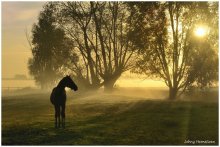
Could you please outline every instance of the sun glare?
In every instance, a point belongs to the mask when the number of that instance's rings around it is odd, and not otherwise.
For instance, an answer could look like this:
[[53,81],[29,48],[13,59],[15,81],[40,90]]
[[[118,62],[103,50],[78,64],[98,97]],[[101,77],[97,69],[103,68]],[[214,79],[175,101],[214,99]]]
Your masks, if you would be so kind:
[[195,34],[196,36],[201,37],[205,36],[206,34],[206,29],[203,27],[198,27],[197,29],[196,27]]

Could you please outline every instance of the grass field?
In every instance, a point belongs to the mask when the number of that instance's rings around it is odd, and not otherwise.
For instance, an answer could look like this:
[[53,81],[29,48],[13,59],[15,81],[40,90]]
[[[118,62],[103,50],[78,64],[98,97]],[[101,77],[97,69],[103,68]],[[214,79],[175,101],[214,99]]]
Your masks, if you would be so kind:
[[[125,88],[122,92],[106,93],[99,92],[95,93],[89,92],[83,94],[79,93],[68,93],[66,113],[66,129],[54,129],[54,112],[53,107],[49,100],[49,93],[18,95],[15,94],[2,97],[2,144],[5,145],[188,145],[184,143],[186,140],[197,141],[213,141],[215,142],[207,145],[218,145],[218,92],[201,93],[174,101],[165,100],[166,91],[157,92],[157,89],[151,93],[147,93],[143,90],[137,91],[133,91]],[[194,144],[199,144],[198,142]]]

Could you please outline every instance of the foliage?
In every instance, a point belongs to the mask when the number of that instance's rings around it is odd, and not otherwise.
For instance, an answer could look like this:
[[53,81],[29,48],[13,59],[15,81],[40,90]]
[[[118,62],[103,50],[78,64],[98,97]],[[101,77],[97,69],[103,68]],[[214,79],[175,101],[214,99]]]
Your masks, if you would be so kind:
[[40,14],[38,19],[38,23],[33,25],[31,43],[31,49],[33,57],[29,59],[28,66],[30,73],[34,78],[37,83],[43,88],[49,86],[50,84],[54,84],[54,83],[62,74],[62,68],[65,64],[66,61],[70,56],[74,62],[78,60],[76,54],[71,54],[71,50],[73,46],[72,42],[66,37],[64,32],[60,27],[59,29],[55,23],[56,16],[55,18],[54,13],[54,9],[52,5],[48,4],[44,6],[44,9]]
[[213,85],[218,79],[218,56],[216,51],[214,50],[213,49],[209,42],[200,42],[200,43],[195,45],[197,46],[191,50],[189,58],[187,65],[189,66],[189,74],[188,76],[190,81],[192,81],[191,85],[189,86],[194,87],[192,86],[197,87],[203,88],[202,89]]

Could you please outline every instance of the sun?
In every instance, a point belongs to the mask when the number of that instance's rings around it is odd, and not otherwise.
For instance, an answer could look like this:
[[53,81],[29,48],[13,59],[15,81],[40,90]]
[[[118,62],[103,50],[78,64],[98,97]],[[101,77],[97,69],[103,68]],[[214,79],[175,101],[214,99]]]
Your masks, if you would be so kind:
[[195,30],[195,35],[199,37],[202,37],[206,35],[207,31],[205,27],[197,27]]

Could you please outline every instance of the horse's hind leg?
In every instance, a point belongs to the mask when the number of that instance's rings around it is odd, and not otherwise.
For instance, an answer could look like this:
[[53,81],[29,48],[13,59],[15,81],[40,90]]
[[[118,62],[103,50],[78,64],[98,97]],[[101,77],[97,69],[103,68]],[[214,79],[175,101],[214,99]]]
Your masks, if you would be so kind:
[[65,128],[65,104],[64,104],[60,107],[62,107],[61,111],[62,121],[62,127]]
[[[55,105],[55,128],[60,127],[60,107],[57,105]],[[57,118],[58,120],[58,125],[57,122]]]
[[57,128],[57,120],[58,114],[58,110],[57,106],[54,105],[55,111],[55,128]]

